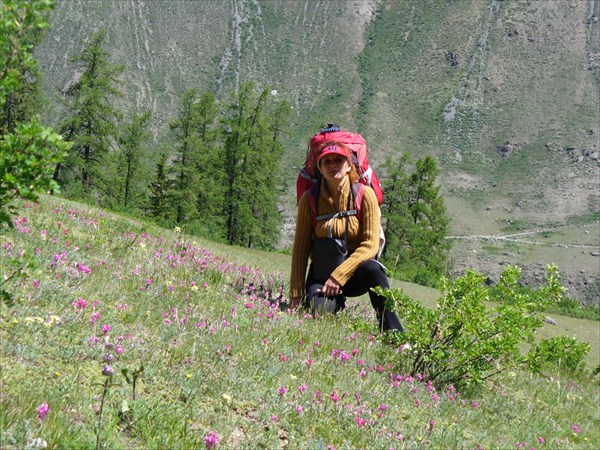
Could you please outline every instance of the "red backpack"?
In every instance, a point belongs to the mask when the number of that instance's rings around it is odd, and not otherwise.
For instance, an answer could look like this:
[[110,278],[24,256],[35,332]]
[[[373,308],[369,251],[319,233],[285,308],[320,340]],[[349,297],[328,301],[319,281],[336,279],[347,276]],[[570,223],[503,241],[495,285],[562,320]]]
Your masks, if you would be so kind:
[[360,177],[360,182],[365,185],[370,186],[375,192],[379,205],[383,203],[383,192],[377,176],[370,166],[368,156],[368,150],[365,139],[359,134],[343,130],[338,125],[332,124],[327,124],[316,134],[311,138],[307,156],[303,167],[298,176],[296,185],[297,189],[297,203],[305,191],[315,184],[320,183],[321,175],[317,169],[316,162],[319,152],[325,143],[332,142],[343,144],[351,150],[353,162]]
[[[383,201],[383,192],[377,176],[370,166],[368,158],[368,151],[365,139],[360,134],[342,130],[337,124],[327,124],[316,134],[311,138],[305,163],[298,176],[296,185],[297,189],[297,203],[305,192],[310,189],[309,204],[313,221],[313,230],[317,220],[329,219],[330,215],[322,216],[317,216],[317,204],[321,175],[317,169],[316,162],[319,152],[323,147],[325,143],[333,142],[343,144],[351,150],[353,162],[360,177],[359,182],[352,184],[352,194],[354,201],[354,210],[348,211],[343,215],[357,215],[360,219],[362,198],[364,194],[364,185],[369,186],[375,191],[379,206]],[[379,259],[386,240],[381,226],[380,228],[379,250],[375,259]]]

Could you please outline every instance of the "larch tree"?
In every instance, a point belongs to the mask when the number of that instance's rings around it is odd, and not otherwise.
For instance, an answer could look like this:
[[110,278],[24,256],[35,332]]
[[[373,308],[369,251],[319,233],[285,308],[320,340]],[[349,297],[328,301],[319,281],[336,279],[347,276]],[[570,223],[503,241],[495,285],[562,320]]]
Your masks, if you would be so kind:
[[256,93],[254,83],[248,82],[241,85],[237,93],[233,95],[223,124],[226,136],[224,140],[223,155],[226,192],[223,211],[226,227],[226,239],[228,243],[250,247],[267,247],[274,244],[278,239],[281,220],[278,202],[282,181],[280,176],[282,148],[280,140],[282,131],[285,127],[288,107],[285,103],[273,102],[268,88]]
[[172,157],[171,171],[172,187],[170,194],[172,198],[172,202],[175,207],[174,215],[176,224],[188,222],[196,217],[198,174],[196,170],[199,152],[197,138],[199,109],[198,105],[199,99],[198,92],[194,89],[189,89],[182,96],[180,109],[177,117],[169,124],[175,139],[175,147]]
[[387,242],[383,257],[385,263],[403,278],[424,285],[435,285],[440,277],[446,270],[446,264],[451,244],[446,238],[449,232],[449,221],[443,199],[440,193],[440,186],[436,185],[436,179],[439,173],[435,160],[430,156],[417,160],[413,165],[409,155],[403,155],[396,161],[389,159],[384,166],[385,176],[383,185],[386,196],[382,209],[384,226]]
[[151,117],[151,113],[148,111],[143,114],[134,113],[130,122],[123,125],[118,141],[119,153],[119,163],[120,169],[117,173],[120,179],[122,205],[125,209],[142,204],[145,190],[139,177],[144,150],[144,143],[150,139],[151,135],[148,129]]
[[112,102],[122,95],[118,88],[120,81],[120,76],[124,70],[124,66],[111,63],[109,52],[105,49],[106,33],[101,31],[93,34],[81,53],[72,60],[76,65],[76,72],[81,74],[76,81],[67,88],[64,95],[69,105],[65,116],[60,123],[60,131],[65,138],[75,143],[66,160],[56,171],[55,178],[65,185],[65,189],[71,196],[98,199],[111,202],[117,195],[114,191],[112,181],[105,176],[106,159],[113,149],[118,138],[118,125],[121,115]]

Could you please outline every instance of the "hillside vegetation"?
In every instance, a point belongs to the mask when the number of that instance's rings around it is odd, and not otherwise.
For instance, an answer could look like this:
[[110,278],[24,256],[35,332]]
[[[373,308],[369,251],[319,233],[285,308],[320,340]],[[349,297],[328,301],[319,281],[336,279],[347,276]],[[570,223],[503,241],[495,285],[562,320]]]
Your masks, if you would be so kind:
[[[0,303],[0,336],[2,364],[0,383],[0,448],[98,448],[121,449],[152,448],[428,448],[543,448],[596,449],[600,441],[597,403],[598,379],[590,373],[600,363],[597,322],[556,317],[557,325],[546,324],[537,339],[556,335],[573,336],[592,345],[585,368],[573,374],[561,360],[537,374],[516,368],[505,370],[479,387],[463,388],[431,382],[420,374],[410,374],[402,362],[410,358],[410,350],[379,334],[368,299],[355,300],[338,316],[315,317],[282,309],[290,257],[203,242],[178,230],[168,230],[81,204],[43,195],[39,204],[20,202],[14,229],[0,228],[0,269],[5,275],[1,287],[12,294]],[[440,294],[430,289],[402,284],[405,293],[431,308]],[[404,311],[399,311],[407,331],[417,326]]]
[[[69,59],[81,51],[85,38],[94,30],[107,29],[108,46],[115,63],[125,64],[122,107],[128,111],[152,110],[155,142],[169,142],[168,122],[175,116],[180,95],[190,87],[212,92],[220,99],[248,79],[270,87],[294,107],[285,159],[289,185],[281,205],[287,218],[281,246],[290,244],[290,224],[294,215],[294,182],[297,168],[303,161],[308,137],[324,123],[333,121],[362,133],[370,144],[372,163],[377,167],[391,154],[433,155],[440,165],[442,188],[452,221],[453,235],[472,237],[454,240],[452,272],[457,274],[472,266],[496,279],[505,264],[523,265],[528,283],[537,284],[546,263],[557,263],[574,298],[598,302],[600,287],[598,273],[600,238],[598,223],[600,181],[598,171],[600,74],[599,1],[557,1],[442,0],[286,1],[234,0],[219,2],[109,0],[87,1],[65,0],[57,3],[50,31],[36,51],[49,99],[53,99],[79,76],[69,68]],[[537,232],[526,240],[505,240],[507,234]],[[62,112],[57,104],[50,115],[55,121]],[[150,149],[148,159],[156,158],[156,149]]]

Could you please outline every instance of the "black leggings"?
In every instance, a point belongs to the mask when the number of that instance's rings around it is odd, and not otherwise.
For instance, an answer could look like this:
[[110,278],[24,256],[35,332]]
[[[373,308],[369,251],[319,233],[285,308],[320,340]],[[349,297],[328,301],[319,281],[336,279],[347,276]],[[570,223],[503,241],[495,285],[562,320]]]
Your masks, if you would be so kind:
[[306,288],[307,294],[305,302],[305,306],[315,312],[321,309],[328,310],[332,312],[336,312],[345,308],[345,297],[355,297],[360,296],[368,292],[371,303],[377,314],[379,326],[381,330],[394,330],[403,331],[403,328],[395,312],[386,309],[385,305],[386,301],[385,297],[378,295],[369,289],[379,286],[385,288],[389,288],[389,282],[383,268],[379,262],[373,259],[370,259],[362,263],[348,282],[342,288],[343,294],[337,296],[333,299],[329,300],[324,297],[323,293],[317,291],[321,290],[326,280],[318,280],[313,277],[313,268],[311,264],[306,281]]

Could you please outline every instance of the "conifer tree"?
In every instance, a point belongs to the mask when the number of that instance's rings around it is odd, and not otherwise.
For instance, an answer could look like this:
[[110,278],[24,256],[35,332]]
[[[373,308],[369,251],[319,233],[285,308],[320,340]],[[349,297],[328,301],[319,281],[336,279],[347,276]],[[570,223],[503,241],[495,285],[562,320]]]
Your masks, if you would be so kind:
[[167,223],[169,218],[169,192],[171,188],[171,182],[168,178],[167,153],[164,149],[160,154],[156,167],[155,175],[153,180],[149,185],[150,196],[149,199],[149,215],[155,219],[160,223],[166,225],[171,225],[171,222]]
[[195,217],[197,201],[196,188],[198,184],[198,174],[196,169],[198,160],[197,134],[198,126],[198,92],[194,89],[190,89],[182,95],[180,111],[177,118],[171,122],[170,127],[175,137],[176,144],[171,168],[172,188],[170,193],[175,207],[174,215],[176,224],[188,222]]
[[434,159],[430,156],[417,160],[413,167],[410,155],[404,155],[396,161],[388,160],[385,165],[386,173],[384,184],[385,200],[382,210],[387,241],[383,256],[385,262],[390,268],[394,268],[404,279],[426,285],[435,285],[439,276],[443,274],[451,243],[446,239],[449,229],[449,222],[440,189],[435,183],[439,172]]
[[198,182],[195,188],[197,207],[197,222],[203,234],[215,239],[221,239],[223,235],[223,222],[221,213],[223,204],[224,192],[223,162],[220,157],[219,150],[221,143],[220,139],[222,135],[218,122],[219,112],[219,106],[213,94],[208,92],[201,95],[197,105],[196,142],[197,151],[196,156],[195,169]]
[[289,109],[285,104],[273,104],[270,100],[268,88],[257,94],[253,82],[248,82],[241,85],[239,90],[231,100],[224,125],[226,136],[224,141],[223,156],[226,192],[223,211],[226,227],[226,239],[228,243],[247,246],[267,247],[277,242],[281,221],[277,198],[281,190],[280,165],[282,150],[279,133],[284,129],[286,117],[285,111]]
[[118,171],[123,175],[119,176],[122,180],[122,204],[124,208],[130,207],[137,201],[139,205],[142,196],[140,192],[142,189],[138,175],[143,154],[143,143],[151,137],[148,131],[151,115],[149,111],[141,115],[135,113],[132,117],[130,122],[125,124],[119,137],[120,161],[123,167]]
[[106,35],[104,31],[93,34],[80,55],[73,59],[81,76],[66,90],[65,95],[70,104],[67,113],[60,125],[60,131],[66,138],[75,143],[68,157],[55,173],[55,178],[62,182],[70,195],[88,197],[93,195],[100,198],[105,197],[105,201],[116,197],[111,180],[104,176],[107,156],[118,138],[118,121],[121,115],[112,103],[115,97],[121,96],[118,86],[120,82],[119,78],[124,70],[124,66],[111,63],[109,53],[105,48]]

